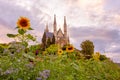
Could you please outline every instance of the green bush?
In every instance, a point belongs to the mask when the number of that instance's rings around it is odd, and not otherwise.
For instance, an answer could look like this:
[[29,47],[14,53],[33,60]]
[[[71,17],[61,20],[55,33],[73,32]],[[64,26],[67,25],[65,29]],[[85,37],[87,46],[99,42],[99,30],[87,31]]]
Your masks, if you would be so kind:
[[54,45],[50,45],[50,47],[46,48],[45,53],[50,54],[56,54],[58,50],[58,45],[56,44],[52,44]]
[[89,40],[86,40],[82,42],[80,46],[81,46],[82,50],[81,49],[82,53],[86,56],[87,55],[93,56],[92,55],[94,52],[94,46],[93,42]]
[[100,55],[100,61],[102,61],[108,59],[105,55]]

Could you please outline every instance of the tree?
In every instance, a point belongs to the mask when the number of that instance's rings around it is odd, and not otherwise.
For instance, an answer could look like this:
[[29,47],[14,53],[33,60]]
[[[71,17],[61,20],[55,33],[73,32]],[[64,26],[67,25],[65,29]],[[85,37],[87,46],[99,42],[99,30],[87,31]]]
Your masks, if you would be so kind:
[[47,45],[47,49],[51,44],[51,40],[48,36],[47,43],[46,47]]
[[46,48],[46,35],[45,31],[42,38],[43,50]]
[[50,46],[51,44],[55,44],[55,38],[54,34],[52,38],[49,38],[51,37],[46,38],[46,32],[44,32],[42,39],[42,45],[43,43],[42,47],[43,45],[43,50],[44,50]]
[[53,34],[52,40],[52,44],[55,44],[55,36]]
[[85,56],[88,55],[92,56],[92,55],[94,52],[94,45],[92,41],[88,40],[84,41],[81,43],[82,52]]
[[56,54],[58,50],[58,45],[57,44],[53,44],[51,45],[47,48],[46,48],[45,52],[48,54]]

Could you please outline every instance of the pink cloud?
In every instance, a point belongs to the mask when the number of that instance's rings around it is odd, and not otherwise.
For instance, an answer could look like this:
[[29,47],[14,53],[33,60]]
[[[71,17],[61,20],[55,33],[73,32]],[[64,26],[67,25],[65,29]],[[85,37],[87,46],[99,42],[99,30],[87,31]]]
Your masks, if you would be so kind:
[[105,55],[112,60],[114,61],[112,62],[120,63],[120,54],[118,53],[107,53],[103,54]]

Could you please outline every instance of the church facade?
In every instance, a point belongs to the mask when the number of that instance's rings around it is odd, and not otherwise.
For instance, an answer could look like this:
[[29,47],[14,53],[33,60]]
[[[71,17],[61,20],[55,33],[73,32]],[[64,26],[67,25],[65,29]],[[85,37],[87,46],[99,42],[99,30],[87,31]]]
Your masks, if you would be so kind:
[[63,32],[61,28],[57,29],[57,26],[56,15],[54,15],[53,29],[53,32],[49,32],[48,25],[46,25],[46,30],[45,28],[44,32],[46,35],[46,39],[50,38],[52,40],[54,36],[55,38],[55,44],[59,44],[61,46],[65,46],[63,45],[69,44],[69,38],[68,34],[67,29],[66,17],[64,15],[64,19],[63,28],[64,29]]

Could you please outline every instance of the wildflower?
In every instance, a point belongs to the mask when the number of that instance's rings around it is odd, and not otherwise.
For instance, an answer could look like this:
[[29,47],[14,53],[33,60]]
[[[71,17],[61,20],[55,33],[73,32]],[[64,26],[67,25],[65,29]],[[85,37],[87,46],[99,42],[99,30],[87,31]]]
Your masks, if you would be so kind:
[[39,57],[38,57],[36,57],[36,61],[41,61],[42,63],[43,59]]
[[98,53],[97,51],[96,53],[92,55],[94,60],[99,61],[100,55],[99,51]]
[[66,51],[69,52],[73,52],[74,51],[74,47],[72,45],[68,45],[70,46],[67,46]]
[[46,80],[49,76],[50,74],[50,70],[45,70],[41,72],[40,71],[39,76],[40,76],[44,79]]
[[9,49],[4,49],[3,54],[5,54],[10,53]]
[[19,80],[23,80],[20,78],[16,79]]
[[25,64],[26,67],[30,69],[31,69],[35,66],[31,63],[27,64]]
[[3,73],[6,75],[8,75],[12,73],[14,72],[11,70],[7,70]]
[[41,77],[37,77],[36,80],[42,80],[42,78]]
[[19,49],[15,51],[18,53],[20,53],[20,49]]
[[16,61],[21,62],[21,60],[19,59]]
[[30,28],[30,20],[28,18],[24,17],[20,17],[20,19],[18,19],[17,24],[17,26],[21,29],[25,30]]
[[36,50],[35,53],[36,57],[39,53],[39,50]]
[[58,55],[59,55],[63,54],[63,50],[61,49],[58,50]]

